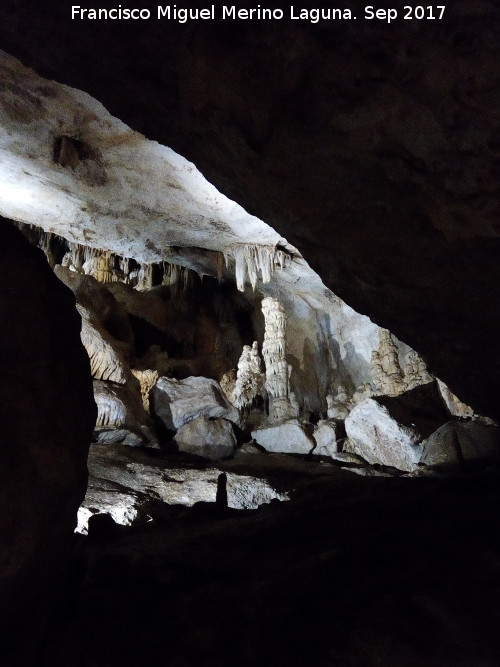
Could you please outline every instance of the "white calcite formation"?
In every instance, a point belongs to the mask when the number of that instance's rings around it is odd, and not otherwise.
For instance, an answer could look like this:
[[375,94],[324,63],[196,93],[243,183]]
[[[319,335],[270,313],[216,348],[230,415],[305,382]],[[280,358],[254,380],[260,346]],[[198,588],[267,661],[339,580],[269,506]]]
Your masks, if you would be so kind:
[[258,344],[256,340],[251,346],[245,345],[238,363],[237,375],[233,393],[232,403],[240,410],[251,406],[257,396],[262,395],[264,390],[265,376],[262,371],[261,360],[258,350]]
[[92,315],[89,310],[80,304],[77,304],[77,308],[82,318],[81,340],[88,354],[90,360],[92,377],[97,380],[101,380],[124,384],[130,376],[127,364],[116,342],[112,337]]
[[316,444],[316,446],[312,453],[319,456],[331,456],[337,453],[338,450],[336,436],[336,427],[335,422],[327,420],[320,420],[317,425],[313,433],[313,438]]
[[286,314],[283,305],[276,299],[272,297],[265,297],[262,302],[262,310],[265,321],[265,329],[262,353],[264,358],[266,375],[265,386],[269,399],[269,418],[271,422],[284,420],[290,416],[290,406],[288,398],[289,390],[288,380],[289,376],[289,370],[286,358]]
[[173,378],[161,377],[157,382],[151,393],[151,401],[152,409],[156,417],[161,420],[167,429],[176,430],[188,422],[199,417],[204,417],[213,419],[222,418],[237,423],[239,422],[239,414],[237,410],[226,398],[217,382],[208,378],[192,376],[182,380],[178,380]]
[[415,470],[420,459],[421,449],[418,444],[421,438],[419,433],[414,429],[401,425],[391,416],[386,408],[373,399],[368,399],[353,408],[345,422],[345,427],[348,438],[344,447],[344,451],[359,455],[370,464],[377,464],[394,467],[400,470],[409,472]]
[[380,339],[379,348],[373,351],[371,357],[372,379],[372,383],[377,394],[382,395],[396,396],[405,390],[404,375],[399,363],[398,348],[389,331],[385,329],[380,329]]
[[186,423],[178,429],[174,439],[179,451],[199,456],[213,460],[217,460],[233,456],[236,447],[236,440],[231,422],[224,419],[210,419],[204,416],[200,416]]
[[275,246],[271,246],[252,244],[233,244],[223,252],[226,264],[228,267],[231,259],[235,262],[235,279],[238,290],[244,291],[247,276],[254,291],[260,276],[261,283],[267,284],[271,281],[273,274],[278,266],[282,271],[287,262],[288,256],[282,249],[279,249]]
[[333,419],[341,421],[346,419],[353,406],[352,400],[349,397],[343,385],[340,384],[335,395],[328,394],[326,398],[327,404],[327,415],[329,419]]
[[316,442],[308,434],[300,422],[296,419],[292,419],[280,424],[270,426],[258,429],[252,432],[252,438],[262,447],[268,452],[272,452],[292,454],[309,454],[316,446]]

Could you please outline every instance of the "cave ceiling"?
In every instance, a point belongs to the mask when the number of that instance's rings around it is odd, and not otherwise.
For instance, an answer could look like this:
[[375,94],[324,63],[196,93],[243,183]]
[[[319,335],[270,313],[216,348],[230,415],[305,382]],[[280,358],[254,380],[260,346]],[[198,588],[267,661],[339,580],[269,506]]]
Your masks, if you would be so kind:
[[455,0],[442,21],[384,23],[367,21],[312,24],[298,21],[178,24],[173,22],[119,23],[71,21],[67,4],[50,0],[40,3],[3,1],[0,28],[0,47],[43,76],[88,92],[131,129],[191,160],[215,187],[294,245],[333,292],[420,351],[434,372],[481,411],[498,416],[500,309],[498,296],[500,235],[498,212],[499,128],[498,120],[500,11],[497,2]]

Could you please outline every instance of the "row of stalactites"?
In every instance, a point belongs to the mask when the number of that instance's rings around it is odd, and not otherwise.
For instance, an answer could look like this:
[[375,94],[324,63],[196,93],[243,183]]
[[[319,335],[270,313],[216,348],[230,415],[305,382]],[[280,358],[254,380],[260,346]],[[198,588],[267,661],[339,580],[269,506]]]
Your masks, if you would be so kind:
[[271,246],[254,244],[234,244],[225,249],[224,256],[226,267],[228,267],[231,259],[235,261],[235,274],[237,289],[243,292],[247,275],[254,291],[258,282],[259,273],[263,283],[269,283],[276,268],[284,269],[289,259],[289,255],[283,250],[275,246]]

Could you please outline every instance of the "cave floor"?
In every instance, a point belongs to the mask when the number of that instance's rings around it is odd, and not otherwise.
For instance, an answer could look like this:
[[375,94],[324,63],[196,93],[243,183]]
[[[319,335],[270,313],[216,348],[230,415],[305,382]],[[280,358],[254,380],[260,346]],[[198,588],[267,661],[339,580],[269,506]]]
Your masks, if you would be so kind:
[[453,477],[362,477],[343,471],[301,475],[299,462],[285,465],[279,474],[295,483],[290,502],[273,502],[256,510],[219,510],[214,503],[200,503],[191,508],[164,505],[152,522],[136,527],[106,526],[87,537],[75,536],[73,563],[61,589],[46,636],[40,664],[44,667],[187,666],[286,665],[351,666],[495,666],[500,664],[500,524],[500,470],[494,467]]

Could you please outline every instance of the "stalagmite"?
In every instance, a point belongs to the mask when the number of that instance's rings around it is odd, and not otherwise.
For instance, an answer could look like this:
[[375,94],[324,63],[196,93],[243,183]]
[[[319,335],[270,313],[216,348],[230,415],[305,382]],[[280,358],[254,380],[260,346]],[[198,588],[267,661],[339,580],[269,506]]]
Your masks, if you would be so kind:
[[149,398],[151,389],[154,387],[158,379],[159,375],[157,371],[148,369],[146,370],[142,370],[132,369],[132,373],[138,380],[140,384],[141,394],[142,399],[145,410],[149,413],[150,403]]
[[245,345],[238,363],[238,367],[236,383],[233,395],[233,404],[240,410],[251,406],[253,402],[258,395],[262,395],[264,387],[265,377],[261,369],[261,359],[259,354],[257,341],[254,341],[253,346]]
[[289,371],[286,359],[286,315],[283,305],[273,297],[265,297],[262,302],[262,310],[265,321],[265,331],[262,351],[265,363],[266,373],[265,387],[270,398],[269,411],[269,421],[280,421],[290,416],[290,406],[288,398],[288,381]]

